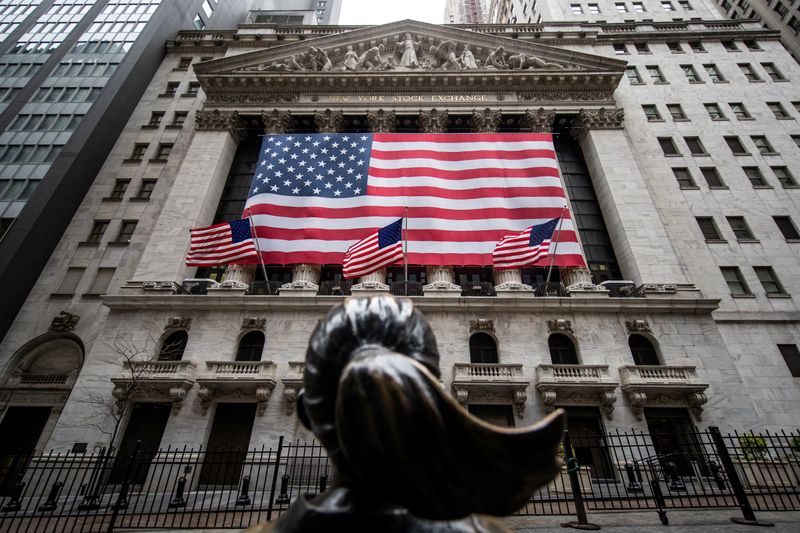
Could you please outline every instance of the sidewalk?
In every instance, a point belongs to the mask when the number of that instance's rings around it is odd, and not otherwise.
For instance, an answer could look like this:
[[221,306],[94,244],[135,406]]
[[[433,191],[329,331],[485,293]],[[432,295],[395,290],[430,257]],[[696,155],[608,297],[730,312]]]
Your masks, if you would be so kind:
[[[725,510],[681,511],[668,511],[669,526],[665,526],[661,524],[655,511],[641,512],[591,513],[588,517],[589,522],[600,525],[603,531],[618,533],[636,533],[644,531],[660,531],[664,533],[753,533],[761,531],[765,533],[800,533],[800,512],[795,511],[775,512],[760,512],[755,514],[760,521],[769,521],[774,523],[775,527],[765,528],[735,524],[730,521],[731,517],[740,516],[736,509]],[[507,526],[517,532],[558,532],[565,533],[576,530],[561,527],[561,523],[576,519],[569,516],[517,516],[504,519]]]

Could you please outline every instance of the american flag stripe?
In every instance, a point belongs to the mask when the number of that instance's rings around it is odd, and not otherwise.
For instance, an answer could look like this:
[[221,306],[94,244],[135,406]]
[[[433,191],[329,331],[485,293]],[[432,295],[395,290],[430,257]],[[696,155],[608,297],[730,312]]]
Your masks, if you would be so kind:
[[[501,237],[560,215],[566,202],[551,135],[545,134],[322,134],[266,136],[246,207],[251,209],[264,262],[286,264],[305,262],[332,264],[341,263],[348,247],[377,228],[387,225],[408,211],[408,263],[428,265],[492,265],[492,251]],[[585,264],[573,225],[566,219],[554,264],[579,267]]]
[[249,220],[242,220],[218,224],[204,228],[190,229],[190,247],[185,261],[188,266],[213,266],[223,264],[254,262],[258,260],[258,255],[255,243],[250,231]]
[[397,262],[403,259],[402,226],[403,219],[399,219],[384,227],[379,229],[365,238],[349,247],[346,252],[343,261],[343,274],[345,278],[352,278],[365,275]]
[[555,230],[560,224],[560,217],[527,228],[519,233],[505,236],[498,243],[493,252],[493,268],[500,270],[505,269],[520,268],[534,264],[548,258],[550,245],[553,238],[559,242],[564,236]]

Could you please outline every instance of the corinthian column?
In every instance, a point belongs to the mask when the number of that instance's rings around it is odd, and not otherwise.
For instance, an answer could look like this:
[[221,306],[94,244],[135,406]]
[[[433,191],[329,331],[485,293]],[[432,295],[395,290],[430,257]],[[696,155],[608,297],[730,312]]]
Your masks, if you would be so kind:
[[435,108],[429,111],[421,111],[419,117],[419,125],[423,133],[443,133],[447,131],[448,123],[448,112],[445,110],[437,110]]

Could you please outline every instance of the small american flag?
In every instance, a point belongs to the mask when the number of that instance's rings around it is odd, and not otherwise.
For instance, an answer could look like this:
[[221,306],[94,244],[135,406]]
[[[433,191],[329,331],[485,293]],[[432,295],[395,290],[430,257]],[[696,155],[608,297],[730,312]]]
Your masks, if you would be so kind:
[[212,266],[224,264],[247,263],[253,263],[259,257],[252,236],[249,218],[214,225],[209,227],[190,229],[191,245],[186,258],[186,265],[191,266]]
[[370,235],[349,247],[345,254],[343,262],[343,274],[345,278],[352,278],[367,275],[384,267],[395,263],[403,259],[402,238],[402,225],[403,219],[401,218]]
[[492,255],[495,269],[512,269],[533,265],[547,257],[553,234],[561,219],[556,218],[544,223],[529,227],[519,233],[506,236],[498,243]]

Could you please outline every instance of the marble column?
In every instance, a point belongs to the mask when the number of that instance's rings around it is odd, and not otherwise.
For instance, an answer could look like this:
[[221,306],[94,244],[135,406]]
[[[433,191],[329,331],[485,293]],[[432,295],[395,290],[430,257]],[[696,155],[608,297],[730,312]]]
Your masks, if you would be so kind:
[[503,270],[493,270],[495,289],[498,297],[515,297],[522,296],[531,297],[534,295],[532,285],[523,284],[522,279],[522,274],[521,269],[503,269]]
[[435,109],[421,111],[419,115],[419,122],[420,130],[424,133],[443,133],[447,132],[448,124],[448,114],[447,110],[440,110],[433,108]]
[[172,286],[193,275],[195,267],[187,267],[184,261],[189,245],[189,230],[196,227],[209,226],[213,220],[239,142],[244,131],[244,126],[236,111],[204,110],[196,113],[194,134],[160,213],[133,277],[128,287],[163,287]]
[[312,296],[316,295],[319,289],[320,276],[321,272],[321,265],[304,263],[293,266],[292,279],[290,283],[283,284],[280,289],[280,294],[286,296]]
[[453,267],[449,266],[427,266],[427,278],[428,284],[423,287],[423,295],[457,297],[461,297],[461,287],[454,283],[455,276]]

